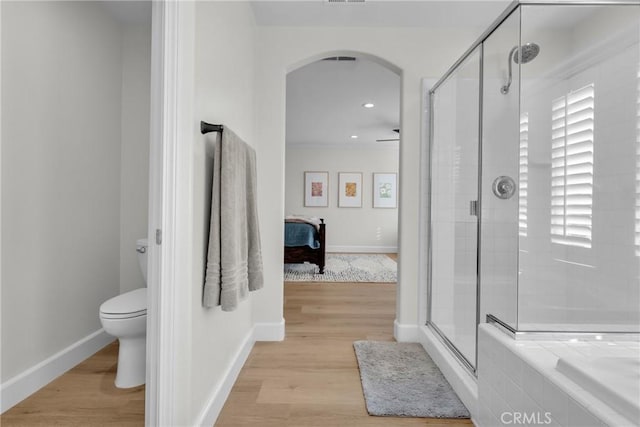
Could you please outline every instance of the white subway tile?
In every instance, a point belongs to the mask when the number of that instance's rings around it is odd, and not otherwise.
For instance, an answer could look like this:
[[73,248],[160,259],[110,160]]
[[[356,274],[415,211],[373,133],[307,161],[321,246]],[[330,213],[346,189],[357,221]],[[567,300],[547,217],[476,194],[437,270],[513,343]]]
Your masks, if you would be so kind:
[[510,350],[508,348],[504,354],[504,371],[506,376],[512,381],[520,387],[522,384],[522,367],[523,363],[521,358]]
[[526,394],[532,398],[537,404],[542,405],[543,401],[544,392],[543,387],[544,380],[542,375],[528,364],[525,363],[523,366],[523,372],[522,387]]
[[593,415],[585,408],[574,400],[570,398],[568,400],[568,427],[604,427],[605,425],[603,422]]
[[491,411],[487,405],[479,405],[478,427],[492,427],[500,425],[500,423],[493,413]]
[[550,412],[552,420],[562,426],[567,426],[568,420],[568,401],[569,399],[566,393],[565,393],[549,380],[545,379],[543,383],[543,397],[542,408],[546,411]]
[[505,400],[512,409],[516,411],[522,412],[524,411],[523,390],[516,383],[509,379],[506,379],[505,384]]

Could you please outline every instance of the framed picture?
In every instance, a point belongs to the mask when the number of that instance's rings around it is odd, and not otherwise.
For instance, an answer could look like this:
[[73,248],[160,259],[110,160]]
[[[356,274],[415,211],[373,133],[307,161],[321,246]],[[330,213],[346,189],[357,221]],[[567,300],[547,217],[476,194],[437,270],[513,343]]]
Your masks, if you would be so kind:
[[338,207],[355,207],[359,208],[362,207],[362,172],[348,172],[350,173],[340,172],[339,174],[339,188]]
[[373,173],[373,208],[397,208],[397,173]]
[[328,207],[328,186],[329,176],[328,172],[304,172],[304,189],[305,193],[304,198],[304,207]]

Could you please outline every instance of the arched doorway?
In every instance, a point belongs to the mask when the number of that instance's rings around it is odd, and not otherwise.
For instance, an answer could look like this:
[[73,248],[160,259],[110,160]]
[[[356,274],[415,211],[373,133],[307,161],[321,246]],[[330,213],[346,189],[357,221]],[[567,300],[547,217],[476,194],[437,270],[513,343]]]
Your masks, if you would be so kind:
[[[355,288],[371,297],[367,304],[388,304],[377,308],[389,314],[388,330],[394,322],[396,311],[396,289],[390,299],[386,291],[373,298],[380,285],[368,288],[373,283],[396,282],[398,253],[399,207],[397,196],[400,172],[400,92],[402,75],[398,67],[376,56],[350,51],[336,51],[315,55],[288,69],[286,84],[285,191],[284,204],[285,217],[297,219],[301,217],[322,219],[326,230],[324,246],[329,271],[323,276],[314,264],[296,264],[306,259],[292,261],[287,255],[289,242],[285,240],[285,319],[299,324],[303,319],[295,318],[294,312],[305,311],[304,307],[287,307],[289,293],[299,291],[310,292],[313,287],[299,287],[298,282],[313,283],[323,295],[333,291],[336,298],[350,299],[352,295],[341,293],[340,283],[359,283]],[[376,270],[373,275],[359,270],[350,275],[352,265],[371,265]],[[390,261],[395,279],[388,280],[386,265]],[[317,310],[342,311],[336,307],[326,306]],[[331,271],[332,260],[338,265],[339,272]],[[318,314],[317,321],[328,320]]]

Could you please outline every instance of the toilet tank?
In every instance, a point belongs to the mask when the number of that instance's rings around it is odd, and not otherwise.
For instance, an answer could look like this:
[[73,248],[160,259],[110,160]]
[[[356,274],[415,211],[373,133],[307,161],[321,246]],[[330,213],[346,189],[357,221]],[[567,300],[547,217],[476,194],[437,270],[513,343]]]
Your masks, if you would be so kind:
[[138,259],[139,265],[144,278],[145,284],[146,286],[147,280],[147,266],[148,244],[148,239],[144,238],[136,241],[136,248]]

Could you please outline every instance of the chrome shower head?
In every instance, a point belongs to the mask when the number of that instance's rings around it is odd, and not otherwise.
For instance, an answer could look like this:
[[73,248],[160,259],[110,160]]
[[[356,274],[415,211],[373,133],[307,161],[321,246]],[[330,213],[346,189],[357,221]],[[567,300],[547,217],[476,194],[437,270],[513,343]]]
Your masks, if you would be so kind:
[[525,64],[536,58],[540,51],[540,47],[535,43],[527,43],[518,48],[518,46],[514,46],[509,53],[508,58],[508,82],[500,88],[501,93],[506,95],[509,91],[512,81],[512,60],[517,64]]
[[527,43],[518,49],[517,49],[513,55],[513,59],[515,63],[520,64],[525,64],[531,61],[536,58],[540,51],[539,45],[532,43]]

